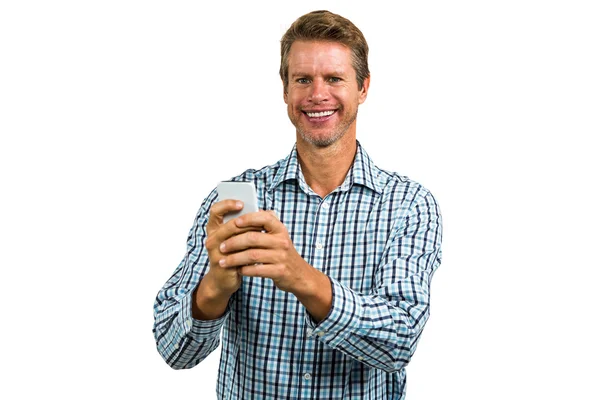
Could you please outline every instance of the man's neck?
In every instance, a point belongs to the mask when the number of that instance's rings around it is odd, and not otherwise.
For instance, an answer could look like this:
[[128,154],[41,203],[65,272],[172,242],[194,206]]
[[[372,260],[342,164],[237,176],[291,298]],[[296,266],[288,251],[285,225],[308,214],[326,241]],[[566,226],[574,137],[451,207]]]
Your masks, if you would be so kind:
[[313,191],[323,198],[325,197],[343,183],[353,163],[357,149],[356,138],[352,135],[347,135],[328,147],[317,147],[302,140],[297,140],[297,147],[298,157],[306,183],[310,186]]

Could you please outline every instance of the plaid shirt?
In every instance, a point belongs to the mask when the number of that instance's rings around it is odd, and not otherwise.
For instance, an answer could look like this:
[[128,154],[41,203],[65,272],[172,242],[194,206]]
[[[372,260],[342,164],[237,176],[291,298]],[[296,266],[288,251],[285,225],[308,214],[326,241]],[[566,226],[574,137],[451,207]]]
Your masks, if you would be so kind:
[[209,209],[218,198],[214,190],[203,202],[188,237],[186,256],[156,297],[154,333],[158,350],[169,365],[177,369],[194,367],[219,346],[222,331],[222,349],[217,386],[218,399],[403,399],[405,395],[405,367],[413,354],[429,314],[429,295],[430,281],[441,260],[441,218],[437,204],[430,192],[417,183],[406,178],[377,168],[359,144],[354,163],[343,184],[323,199],[311,190],[304,180],[295,148],[287,158],[260,170],[249,170],[234,179],[255,182],[260,209],[275,210],[287,229],[298,253],[311,265],[329,276],[333,295],[331,313],[317,325],[293,294],[278,290],[270,279],[243,277],[242,287],[231,297],[226,313],[219,319],[208,321],[195,320],[191,314],[192,293],[209,268],[209,259],[204,245]]

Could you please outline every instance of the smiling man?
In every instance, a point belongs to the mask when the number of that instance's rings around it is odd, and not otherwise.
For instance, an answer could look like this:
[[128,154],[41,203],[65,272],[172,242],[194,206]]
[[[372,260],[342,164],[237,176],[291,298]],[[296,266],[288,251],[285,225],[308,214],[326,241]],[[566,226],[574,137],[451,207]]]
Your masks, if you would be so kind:
[[282,37],[280,76],[289,117],[296,130],[296,143],[289,156],[260,170],[247,170],[233,180],[254,182],[261,210],[223,223],[223,216],[242,207],[234,200],[218,201],[215,190],[203,202],[188,237],[188,253],[156,297],[154,332],[159,352],[172,368],[192,368],[208,356],[219,345],[222,332],[222,351],[217,386],[218,399],[400,399],[405,398],[406,370],[429,315],[430,281],[441,260],[441,218],[436,201],[428,190],[408,178],[377,168],[356,139],[356,121],[359,105],[366,100],[370,82],[367,44],[360,30],[347,19],[327,11],[316,11],[298,18]]
[[346,144],[355,146],[356,128],[356,119],[358,108],[366,99],[369,82],[369,77],[364,78],[359,84],[356,79],[356,73],[352,65],[352,55],[349,48],[341,43],[297,40],[292,44],[288,55],[287,66],[289,79],[284,90],[284,99],[288,107],[288,114],[303,142],[320,147],[327,147],[341,140]]

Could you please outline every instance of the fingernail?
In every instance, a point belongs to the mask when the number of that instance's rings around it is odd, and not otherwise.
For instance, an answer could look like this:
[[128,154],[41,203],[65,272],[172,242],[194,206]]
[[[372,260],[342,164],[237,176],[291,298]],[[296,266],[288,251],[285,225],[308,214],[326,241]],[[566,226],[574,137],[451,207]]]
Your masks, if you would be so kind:
[[222,243],[220,246],[220,251],[223,252],[225,251],[226,247],[225,243]]
[[219,265],[222,267],[226,266],[225,265],[225,259],[221,259],[220,261],[219,259]]
[[239,209],[241,209],[243,207],[243,203],[241,201],[237,201],[236,203],[236,207]]

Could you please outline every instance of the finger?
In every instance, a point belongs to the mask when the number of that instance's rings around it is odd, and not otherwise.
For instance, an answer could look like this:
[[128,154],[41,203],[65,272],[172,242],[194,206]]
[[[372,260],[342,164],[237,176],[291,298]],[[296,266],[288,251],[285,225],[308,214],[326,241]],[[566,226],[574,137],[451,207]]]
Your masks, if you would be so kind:
[[224,215],[228,213],[240,210],[243,208],[243,202],[239,200],[233,200],[229,199],[214,203],[210,210],[209,219],[209,223],[213,222],[214,223],[222,224]]
[[217,248],[223,241],[229,237],[226,232],[220,229],[223,225],[223,216],[229,212],[239,210],[243,208],[243,202],[234,200],[225,200],[214,203],[211,207],[209,213],[209,219],[206,228],[208,234],[205,245],[209,250]]
[[283,225],[279,220],[276,215],[269,211],[258,211],[260,212],[250,213],[242,216],[234,220],[235,224],[238,228],[254,227],[261,228],[268,232],[275,232],[279,231],[283,228],[284,229]]
[[276,266],[273,264],[253,264],[251,265],[242,266],[237,269],[239,274],[243,276],[253,277],[273,278],[277,276],[276,270]]
[[263,228],[259,227],[249,226],[240,228],[235,224],[234,220],[231,220],[219,226],[219,229],[215,233],[220,242],[221,243],[225,241],[230,238],[249,232],[261,232]]
[[[229,237],[220,244],[220,250],[223,254],[237,252],[252,248],[272,249],[277,248],[281,240],[273,235],[259,231],[253,230],[234,235]],[[249,228],[235,228],[238,229],[256,229],[251,227]]]
[[219,260],[219,265],[223,268],[230,268],[241,267],[249,265],[268,264],[272,262],[273,255],[272,255],[270,250],[253,248],[244,251],[231,254],[225,256]]

